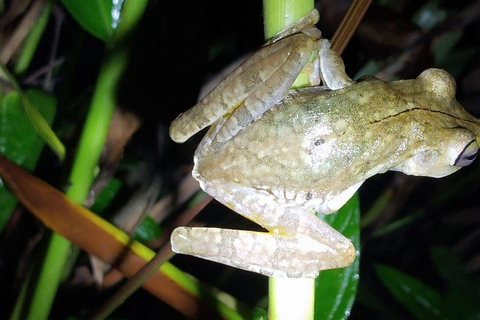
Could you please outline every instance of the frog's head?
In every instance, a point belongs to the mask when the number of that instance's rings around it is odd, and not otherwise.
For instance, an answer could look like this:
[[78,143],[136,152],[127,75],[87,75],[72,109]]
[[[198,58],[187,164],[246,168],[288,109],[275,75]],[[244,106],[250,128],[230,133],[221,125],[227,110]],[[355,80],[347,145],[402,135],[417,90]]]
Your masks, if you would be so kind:
[[413,155],[392,169],[412,175],[435,177],[443,177],[471,164],[475,159],[479,150],[480,123],[466,111],[455,99],[456,85],[452,76],[444,70],[438,69],[427,69],[416,78],[423,88],[422,92],[429,92],[436,96],[436,105],[420,122],[426,122],[421,125],[429,128],[423,129],[421,141],[413,151]]
[[396,171],[400,171],[410,175],[435,177],[436,178],[443,177],[456,171],[463,167],[470,165],[475,159],[478,153],[479,146],[475,136],[471,131],[463,128],[456,128],[452,129],[439,130],[439,136],[444,139],[436,139],[437,143],[424,146],[416,151],[413,156],[391,169]]

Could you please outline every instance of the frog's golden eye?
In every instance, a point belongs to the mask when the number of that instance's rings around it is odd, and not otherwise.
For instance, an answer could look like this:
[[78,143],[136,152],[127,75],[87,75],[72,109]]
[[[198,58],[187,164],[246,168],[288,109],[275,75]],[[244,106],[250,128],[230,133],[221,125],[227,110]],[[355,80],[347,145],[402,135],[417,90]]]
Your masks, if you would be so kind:
[[474,139],[468,143],[462,151],[457,158],[454,163],[454,166],[463,167],[470,165],[475,159],[477,156],[479,148],[477,141]]

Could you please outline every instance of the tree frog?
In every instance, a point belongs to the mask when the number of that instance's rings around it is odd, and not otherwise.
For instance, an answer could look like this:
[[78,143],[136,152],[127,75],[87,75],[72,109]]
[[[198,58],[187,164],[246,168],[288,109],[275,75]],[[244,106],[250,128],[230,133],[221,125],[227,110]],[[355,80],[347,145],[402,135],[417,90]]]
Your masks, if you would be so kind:
[[[199,257],[273,277],[316,277],[321,270],[346,267],[355,260],[356,252],[350,241],[314,214],[330,214],[338,210],[369,177],[392,169],[412,175],[443,177],[473,162],[479,150],[480,122],[463,109],[455,98],[456,84],[446,71],[428,68],[415,79],[387,83],[372,77],[364,77],[355,82],[346,75],[343,61],[330,47],[329,41],[320,37],[321,33],[315,26],[320,14],[315,10],[282,31],[225,79],[196,105],[181,115],[170,126],[170,137],[177,142],[183,142],[207,126],[211,126],[195,152],[193,174],[206,192],[231,209],[265,228],[266,232],[196,227],[180,227],[174,230],[171,239],[173,251]],[[290,90],[300,72],[308,73],[313,86]]]

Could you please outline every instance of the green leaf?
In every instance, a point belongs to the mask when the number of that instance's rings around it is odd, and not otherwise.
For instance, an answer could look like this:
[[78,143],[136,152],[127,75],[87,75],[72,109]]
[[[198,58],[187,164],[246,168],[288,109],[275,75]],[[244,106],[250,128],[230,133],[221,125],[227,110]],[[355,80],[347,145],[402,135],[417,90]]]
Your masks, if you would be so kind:
[[136,230],[134,236],[135,240],[144,243],[159,239],[163,235],[163,231],[162,230],[155,220],[154,220],[149,216],[147,216],[142,223]]
[[426,320],[431,319],[448,319],[448,318],[443,310],[443,301],[439,292],[415,278],[393,268],[379,264],[376,268],[377,273],[382,282],[400,303],[405,307],[418,319]]
[[459,260],[451,250],[445,247],[433,247],[430,251],[432,259],[440,275],[448,282],[451,287],[458,287],[471,295],[477,296],[479,293],[472,285],[473,281],[468,275],[464,267]]
[[254,320],[268,320],[268,296],[264,296],[266,297],[261,298],[256,304],[253,310],[253,313],[251,319]]
[[0,210],[0,232],[2,232],[11,216],[16,206],[18,201],[17,201],[16,197],[7,190],[2,180],[0,178],[0,205],[1,203]]
[[118,179],[113,178],[105,188],[101,192],[91,209],[91,211],[101,215],[104,211],[110,204],[118,193],[122,186],[122,181]]
[[449,313],[451,319],[480,319],[480,306],[477,301],[480,301],[480,286],[479,282],[471,278],[460,261],[451,250],[445,247],[435,247],[431,249],[431,255],[437,269],[440,274],[449,285],[449,291],[446,298],[445,308]]
[[[444,309],[449,319],[476,320],[480,319],[480,307],[479,300],[476,300],[475,297],[470,295],[466,292],[461,290],[457,287],[453,287],[447,294],[444,305]],[[476,286],[472,282],[472,287]],[[476,285],[478,289],[478,282]]]
[[[22,103],[22,105],[30,123],[35,129],[36,131],[57,155],[62,161],[65,156],[65,147],[53,131],[50,126],[42,116],[36,106],[38,104],[44,103],[46,95],[45,95],[39,91],[32,90],[29,95],[25,94],[13,75],[8,70],[4,65],[0,63],[0,77],[10,82],[10,83],[18,93]],[[36,93],[40,92],[40,94]]]
[[410,215],[403,217],[388,224],[379,230],[372,235],[376,238],[381,237],[387,234],[402,228],[407,225],[421,217],[423,213],[424,212],[418,211]]
[[112,37],[119,22],[120,13],[124,0],[84,0],[80,1],[76,0],[62,0],[62,2],[69,12],[84,29],[94,36],[104,41],[108,41]]
[[[18,92],[10,92],[5,98],[0,101],[0,152],[12,161],[28,170],[33,170],[37,162],[44,145],[43,141],[32,126],[24,111],[21,97]],[[38,90],[28,90],[25,95],[37,106],[38,111],[48,124],[52,124],[56,109],[56,100],[52,97]],[[0,231],[2,231],[8,221],[17,202],[15,197],[8,191],[0,179]]]
[[[315,283],[315,319],[346,319],[350,314],[351,309],[356,296],[359,278],[359,258],[357,253],[357,257],[351,266],[343,269],[329,270],[321,272]],[[360,248],[360,205],[358,195],[355,195],[346,205],[335,214],[325,217],[325,221],[352,241],[357,250]]]

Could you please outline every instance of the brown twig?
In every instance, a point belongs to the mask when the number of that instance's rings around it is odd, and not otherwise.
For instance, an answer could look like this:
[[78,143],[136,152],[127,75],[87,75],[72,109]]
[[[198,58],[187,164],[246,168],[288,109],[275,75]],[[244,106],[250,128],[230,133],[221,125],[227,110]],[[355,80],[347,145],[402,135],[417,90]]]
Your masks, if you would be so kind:
[[169,242],[170,235],[173,229],[177,226],[186,225],[190,223],[193,219],[213,198],[208,195],[204,200],[194,207],[185,211],[172,225],[170,230],[167,231],[160,246],[160,248],[154,258],[137,272],[134,276],[129,279],[103,304],[95,311],[92,314],[89,318],[93,320],[104,319],[117,308],[131,295],[138,289],[153,275],[158,271],[159,267],[173,256]]
[[46,75],[43,86],[43,89],[48,92],[51,92],[53,89],[52,81],[53,73],[55,65],[59,39],[60,38],[61,28],[65,18],[64,12],[57,7],[53,11],[55,19],[53,40],[51,46],[50,55],[48,63],[48,67]]
[[353,0],[349,8],[336,31],[331,40],[332,45],[332,49],[341,55],[355,32],[368,9],[372,2],[372,0]]
[[19,47],[26,37],[31,29],[40,13],[45,0],[37,0],[32,4],[30,9],[21,22],[13,34],[5,45],[0,55],[0,61],[4,64],[8,63],[12,56]]

